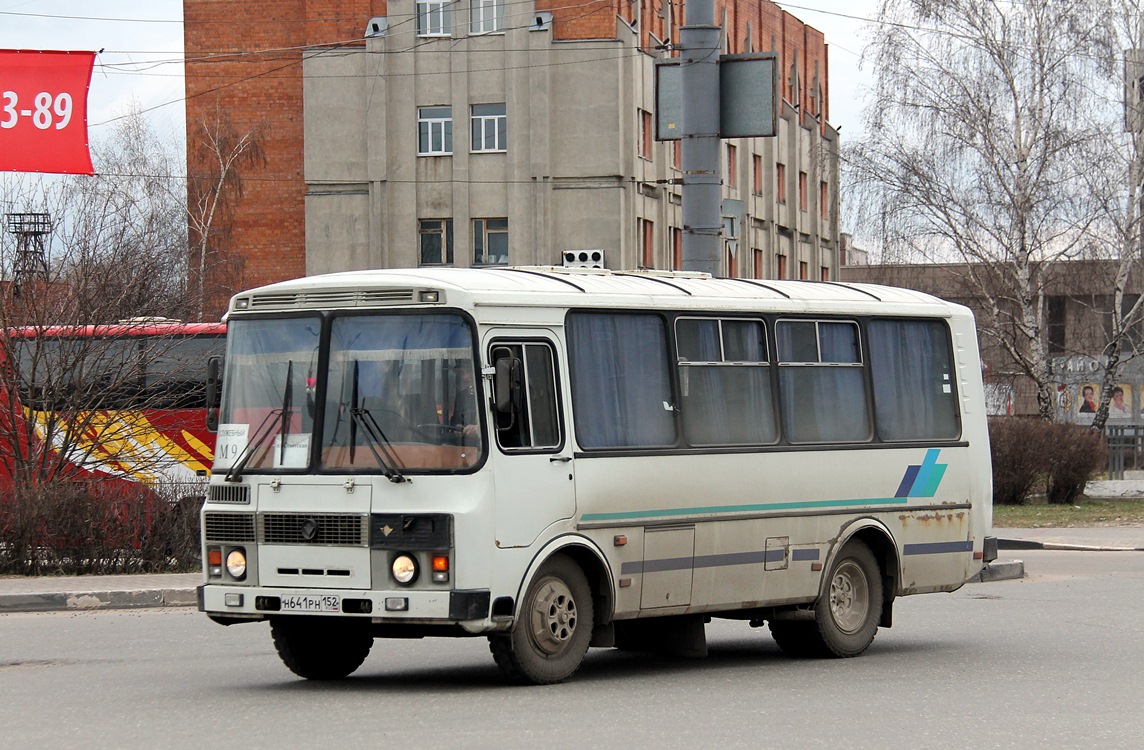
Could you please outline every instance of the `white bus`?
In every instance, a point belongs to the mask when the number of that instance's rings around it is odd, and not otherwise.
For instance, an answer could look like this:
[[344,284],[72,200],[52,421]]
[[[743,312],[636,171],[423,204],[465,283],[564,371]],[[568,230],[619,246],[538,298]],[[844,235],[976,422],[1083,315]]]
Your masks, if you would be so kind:
[[590,645],[705,654],[704,623],[713,616],[767,625],[781,648],[792,655],[854,657],[869,646],[899,596],[956,590],[996,555],[991,529],[991,476],[980,362],[974,324],[969,310],[917,292],[869,285],[711,278],[705,274],[524,268],[442,269],[347,272],[274,284],[234,296],[229,308],[225,375],[222,379],[215,464],[202,514],[204,575],[198,606],[219,624],[268,620],[279,655],[292,672],[309,679],[338,679],[359,668],[377,637],[484,636],[504,673],[521,682],[554,683],[574,674]]

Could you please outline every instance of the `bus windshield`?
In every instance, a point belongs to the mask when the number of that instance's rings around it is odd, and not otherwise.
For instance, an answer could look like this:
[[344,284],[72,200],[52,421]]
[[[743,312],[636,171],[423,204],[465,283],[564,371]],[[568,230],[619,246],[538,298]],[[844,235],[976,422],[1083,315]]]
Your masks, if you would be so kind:
[[[319,370],[322,325],[319,317],[237,320],[231,325],[215,469],[226,470],[233,481],[246,471],[308,470],[317,426],[321,425],[321,469],[383,474],[395,482],[405,481],[405,474],[463,470],[477,465],[482,449],[471,327],[457,314],[388,314],[337,316],[329,325],[328,366],[324,372]],[[320,393],[326,394],[324,403],[316,402]]]
[[384,314],[338,317],[332,323],[322,451],[324,469],[380,471],[396,482],[404,471],[449,471],[475,466],[482,452],[471,329],[460,315],[451,314]]

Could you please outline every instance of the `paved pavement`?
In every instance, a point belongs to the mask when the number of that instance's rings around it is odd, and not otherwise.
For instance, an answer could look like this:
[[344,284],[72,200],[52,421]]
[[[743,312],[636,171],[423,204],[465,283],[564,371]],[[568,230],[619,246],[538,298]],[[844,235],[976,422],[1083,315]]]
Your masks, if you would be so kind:
[[[188,606],[196,606],[196,588],[202,581],[201,572],[183,574],[53,577],[0,577],[0,612],[68,611]],[[1095,551],[1144,551],[1144,526],[1025,529],[994,529],[1002,555],[982,579],[988,581],[1024,577],[1022,561],[1010,559],[1009,551],[1031,549]]]

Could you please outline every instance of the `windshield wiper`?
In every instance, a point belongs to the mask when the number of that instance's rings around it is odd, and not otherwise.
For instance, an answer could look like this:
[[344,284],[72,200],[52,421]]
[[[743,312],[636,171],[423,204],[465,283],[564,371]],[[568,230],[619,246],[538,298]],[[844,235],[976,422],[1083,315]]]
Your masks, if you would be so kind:
[[240,453],[225,476],[224,481],[229,482],[237,482],[241,477],[241,473],[256,451],[271,433],[274,423],[274,419],[282,413],[284,409],[273,409],[266,416],[255,432],[253,439],[249,440],[247,444]]
[[350,436],[349,451],[351,465],[353,464],[356,448],[358,426],[360,425],[370,439],[367,446],[384,474],[391,482],[401,483],[410,481],[400,471],[400,462],[392,451],[391,444],[378,423],[367,408],[359,406],[358,371],[358,361],[354,359],[351,392],[350,422],[349,429]]
[[270,411],[256,430],[253,439],[249,440],[246,446],[236,459],[223,480],[227,482],[236,482],[240,480],[245,467],[257,451],[271,434],[275,417],[280,418],[279,427],[281,442],[280,464],[285,465],[285,452],[287,445],[287,437],[292,408],[292,360],[288,360],[286,383],[281,407]]

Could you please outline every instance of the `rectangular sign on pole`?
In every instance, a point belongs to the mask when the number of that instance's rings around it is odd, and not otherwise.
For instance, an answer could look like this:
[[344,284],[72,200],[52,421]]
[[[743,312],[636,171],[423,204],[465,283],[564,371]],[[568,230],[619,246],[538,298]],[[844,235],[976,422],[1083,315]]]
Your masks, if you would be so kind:
[[89,175],[94,173],[88,145],[87,120],[87,98],[95,56],[94,52],[15,50],[0,50],[0,171],[39,172]]
[[[775,53],[752,53],[732,55],[721,55],[719,59],[720,94],[720,113],[719,138],[756,137],[769,137],[777,134],[777,59]],[[661,141],[682,139],[682,76],[681,61],[676,58],[655,61],[655,139]]]

